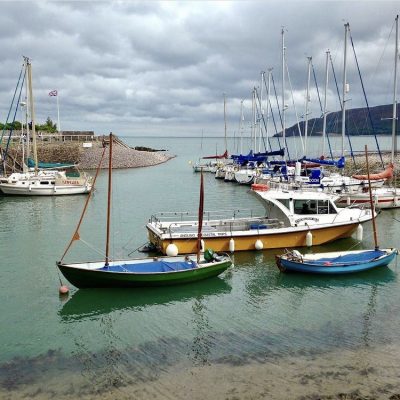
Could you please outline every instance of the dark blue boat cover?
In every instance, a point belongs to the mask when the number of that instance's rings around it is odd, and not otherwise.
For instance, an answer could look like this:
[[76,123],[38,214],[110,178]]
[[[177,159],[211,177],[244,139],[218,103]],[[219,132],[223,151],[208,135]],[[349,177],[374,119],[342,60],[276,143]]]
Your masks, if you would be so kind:
[[340,264],[359,263],[372,261],[388,253],[384,251],[378,250],[368,250],[361,253],[355,254],[348,254],[341,256],[328,258],[322,258],[317,260],[307,261],[309,260],[304,261],[309,264],[333,264],[331,265]]
[[193,261],[178,261],[170,262],[160,260],[156,261],[146,262],[131,264],[126,264],[107,266],[97,269],[99,271],[120,272],[143,273],[153,273],[168,272],[182,270],[188,270],[196,268],[197,264]]

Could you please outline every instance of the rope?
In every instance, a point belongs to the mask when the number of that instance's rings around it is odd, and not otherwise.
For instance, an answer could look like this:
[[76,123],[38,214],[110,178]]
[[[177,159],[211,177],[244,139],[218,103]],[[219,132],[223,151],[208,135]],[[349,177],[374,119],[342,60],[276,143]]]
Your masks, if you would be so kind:
[[[375,139],[382,166],[384,169],[384,164],[382,156],[379,145],[374,127],[369,105],[361,73],[356,53],[354,45],[352,36],[349,28],[350,35],[350,39],[352,46],[355,59],[357,68],[359,75],[362,88],[367,108],[368,115],[371,126]],[[349,139],[350,146],[351,148],[350,137]],[[352,152],[352,147],[351,150]]]
[[94,192],[95,185],[97,178],[104,156],[106,148],[104,146],[102,155],[96,171],[91,190],[90,191],[87,198],[81,215],[77,226],[73,235],[64,253],[61,258],[61,263],[75,240],[82,240],[79,235],[79,229],[83,220],[85,213],[93,192]]
[[15,98],[17,91],[24,67],[25,64],[23,64],[21,68],[21,69],[17,83],[14,93],[13,97],[8,113],[6,120],[0,140],[0,144],[1,144],[6,128],[10,114],[12,109],[13,103],[14,105]]
[[[271,74],[271,78],[273,86],[275,97],[276,100],[279,117],[281,124],[283,130],[283,124],[282,117],[279,105],[275,83],[273,76],[273,74]],[[278,135],[278,140],[280,148],[280,149],[282,148],[279,136]],[[274,123],[275,125],[275,121],[274,119]],[[271,108],[272,110],[272,105]],[[276,124],[275,127],[276,129]]]

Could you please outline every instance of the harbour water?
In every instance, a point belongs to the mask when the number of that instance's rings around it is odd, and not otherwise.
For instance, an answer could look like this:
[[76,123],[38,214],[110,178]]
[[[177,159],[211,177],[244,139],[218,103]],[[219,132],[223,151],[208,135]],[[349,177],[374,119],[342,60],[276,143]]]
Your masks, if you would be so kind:
[[[78,290],[72,287],[68,299],[58,296],[59,278],[54,262],[61,257],[75,227],[85,200],[83,195],[50,198],[22,198],[0,197],[0,399],[34,398],[89,399],[329,399],[336,398],[373,399],[400,399],[400,289],[399,270],[395,261],[387,268],[349,276],[327,277],[281,274],[275,265],[274,255],[280,251],[246,252],[233,254],[235,268],[220,277],[193,284],[168,288],[114,290],[102,289]],[[128,144],[167,149],[178,156],[161,166],[114,171],[112,254],[116,257],[125,257],[146,242],[145,224],[152,214],[161,211],[198,210],[199,175],[193,173],[189,161],[197,161],[199,154],[215,154],[216,138],[127,138]],[[102,171],[81,232],[82,241],[76,244],[66,260],[102,259],[105,235],[106,171]],[[205,209],[263,209],[259,201],[248,193],[248,187],[221,182],[205,174]],[[377,220],[379,240],[382,247],[400,247],[400,211],[382,211]],[[362,245],[354,239],[346,239],[312,249],[316,251],[373,247],[372,227],[366,224]],[[390,138],[385,138],[380,144],[389,149]],[[367,139],[373,145],[373,138],[359,139],[360,149]],[[218,139],[218,148],[223,150],[223,139]]]

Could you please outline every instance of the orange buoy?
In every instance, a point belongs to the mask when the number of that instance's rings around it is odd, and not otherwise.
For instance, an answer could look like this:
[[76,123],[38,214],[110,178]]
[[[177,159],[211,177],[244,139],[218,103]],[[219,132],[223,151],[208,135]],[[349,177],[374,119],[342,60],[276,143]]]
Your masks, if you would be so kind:
[[69,289],[68,286],[64,285],[61,285],[59,289],[59,294],[62,295],[66,295],[69,293]]

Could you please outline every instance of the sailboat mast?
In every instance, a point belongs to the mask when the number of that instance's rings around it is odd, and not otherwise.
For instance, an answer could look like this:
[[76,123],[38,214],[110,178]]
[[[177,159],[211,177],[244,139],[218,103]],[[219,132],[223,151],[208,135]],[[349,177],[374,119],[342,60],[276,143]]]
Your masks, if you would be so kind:
[[330,53],[329,49],[326,53],[325,79],[324,98],[323,118],[323,122],[322,143],[322,155],[325,156],[326,136],[326,129],[327,109],[327,91],[328,87],[329,71],[328,72],[329,64]]
[[397,15],[395,20],[396,24],[395,52],[394,75],[393,103],[392,128],[392,145],[391,162],[394,163],[394,159],[395,153],[397,156],[397,138],[396,134],[397,118],[397,70],[399,53],[398,44],[399,39],[398,26],[398,22],[399,16]]
[[343,26],[345,27],[344,50],[343,76],[343,80],[342,101],[342,127],[341,150],[341,155],[343,158],[344,154],[344,148],[345,128],[346,130],[345,123],[345,112],[346,98],[345,98],[347,91],[347,48],[349,23],[347,23]]
[[255,150],[255,131],[256,127],[255,122],[256,118],[255,103],[255,90],[253,87],[252,96],[252,121],[251,140],[251,148],[254,152]]
[[227,151],[227,131],[226,114],[226,97],[225,93],[223,94],[224,98],[224,135],[225,151]]
[[261,146],[262,132],[262,128],[261,121],[265,120],[264,119],[263,97],[263,91],[264,85],[265,73],[263,70],[261,73],[261,77],[260,96],[260,111],[259,130],[259,137],[258,152],[261,152]]
[[307,82],[306,96],[305,113],[304,137],[305,138],[304,145],[304,156],[307,156],[307,147],[308,127],[308,116],[309,112],[310,92],[310,85],[311,69],[312,57],[307,57],[308,61]]
[[32,140],[34,157],[35,169],[35,175],[37,175],[38,171],[37,145],[36,139],[35,120],[34,104],[33,100],[32,79],[32,71],[31,64],[29,60],[29,58],[25,58],[26,64],[27,62],[28,82],[29,102],[30,106],[30,110],[32,127],[31,126],[32,132]]
[[239,129],[240,133],[240,154],[243,154],[243,122],[244,118],[243,113],[243,100],[241,100],[240,117]]
[[[267,107],[266,126],[266,134],[267,142],[270,142],[268,141],[269,135],[269,130],[270,110],[270,92],[271,80],[272,68],[269,68],[268,71],[268,76],[267,95]],[[270,150],[272,151],[271,144],[270,146]]]
[[[284,146],[285,146],[286,141],[285,122],[285,113],[286,109],[285,104],[285,50],[284,33],[284,29],[282,26],[282,32],[281,30],[282,38],[282,134]],[[284,154],[284,158],[286,161],[286,154],[287,148]]]
[[110,233],[110,226],[111,204],[111,198],[112,176],[112,156],[113,136],[111,132],[109,135],[109,157],[108,180],[108,190],[107,213],[107,219],[106,238],[105,261],[105,266],[109,266],[109,255]]

